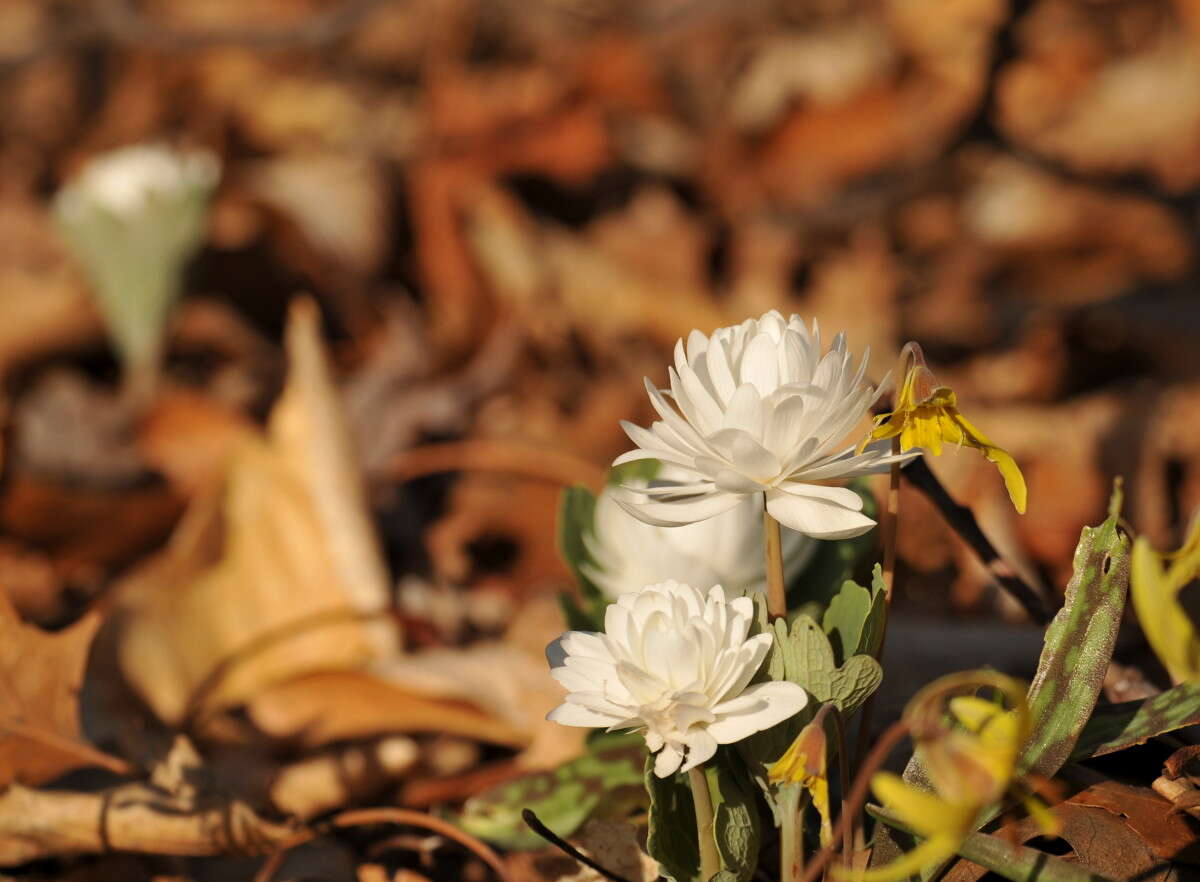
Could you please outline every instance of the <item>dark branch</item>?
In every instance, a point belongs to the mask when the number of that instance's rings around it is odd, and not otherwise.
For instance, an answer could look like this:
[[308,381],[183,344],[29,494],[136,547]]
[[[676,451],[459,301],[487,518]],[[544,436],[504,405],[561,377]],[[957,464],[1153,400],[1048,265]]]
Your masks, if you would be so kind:
[[930,500],[941,514],[946,522],[967,544],[985,565],[995,582],[1019,602],[1031,619],[1039,625],[1047,625],[1052,618],[1040,593],[1021,578],[1011,564],[1002,557],[983,532],[971,510],[958,504],[950,495],[921,456],[911,461],[901,470],[902,476]]
[[526,808],[522,810],[522,818],[533,831],[569,856],[598,873],[612,882],[628,882],[628,880],[604,868],[551,830],[541,821],[531,809]]

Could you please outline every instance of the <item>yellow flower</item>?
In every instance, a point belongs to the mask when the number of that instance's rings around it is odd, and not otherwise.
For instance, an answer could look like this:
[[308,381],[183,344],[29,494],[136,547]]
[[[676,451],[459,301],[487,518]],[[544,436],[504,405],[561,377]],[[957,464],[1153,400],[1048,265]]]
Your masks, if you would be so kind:
[[933,374],[925,365],[919,347],[911,342],[903,351],[914,360],[906,374],[893,411],[875,417],[875,426],[859,446],[860,453],[871,441],[898,438],[901,452],[916,448],[922,448],[940,456],[943,443],[963,445],[976,448],[999,468],[1011,499],[1018,512],[1023,514],[1026,508],[1027,490],[1023,476],[1014,459],[1008,452],[994,444],[958,411],[956,395],[950,388],[937,385]]
[[[923,840],[918,846],[884,867],[850,873],[835,869],[835,873],[863,882],[897,882],[950,858],[973,831],[982,812],[1013,791],[1019,750],[1029,733],[1029,713],[1021,683],[994,672],[979,671],[942,678],[920,691],[905,710],[916,744],[916,750],[933,790],[919,788],[886,771],[872,777],[871,787],[887,812]],[[973,695],[958,695],[945,699],[949,693],[979,686],[996,688],[1010,708]],[[1024,800],[1048,834],[1056,832],[1053,817],[1039,804]],[[947,716],[953,721],[950,726],[944,722]]]
[[1138,619],[1150,645],[1176,681],[1200,679],[1200,637],[1191,618],[1181,604],[1179,598],[1180,591],[1200,574],[1200,515],[1193,520],[1188,537],[1180,550],[1172,554],[1158,554],[1145,537],[1138,537],[1133,548],[1131,567],[1131,596]]

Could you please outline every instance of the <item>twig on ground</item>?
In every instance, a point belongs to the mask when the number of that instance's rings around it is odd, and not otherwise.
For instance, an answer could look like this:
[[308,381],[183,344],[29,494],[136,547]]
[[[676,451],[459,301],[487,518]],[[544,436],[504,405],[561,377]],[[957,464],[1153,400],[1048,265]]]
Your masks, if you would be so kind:
[[512,882],[499,855],[487,844],[446,821],[418,811],[387,807],[345,811],[336,815],[323,825],[300,831],[288,839],[280,843],[255,876],[254,882],[269,882],[280,868],[287,851],[320,837],[334,830],[379,824],[397,824],[417,827],[433,831],[460,844],[472,852],[484,862],[501,882]]

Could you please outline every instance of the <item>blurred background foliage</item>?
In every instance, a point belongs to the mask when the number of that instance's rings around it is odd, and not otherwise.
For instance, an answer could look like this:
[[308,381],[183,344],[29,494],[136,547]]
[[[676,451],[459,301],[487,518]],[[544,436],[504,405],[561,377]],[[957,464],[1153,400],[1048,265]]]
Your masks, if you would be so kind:
[[[1200,328],[1195,255],[1200,203],[1200,10],[1194,0],[657,0],[6,0],[0,7],[0,354],[4,439],[0,501],[0,584],[23,618],[54,629],[147,595],[145,569],[213,488],[229,450],[271,414],[288,374],[283,335],[293,298],[307,293],[320,309],[323,333],[308,314],[289,345],[302,388],[273,415],[268,440],[288,452],[290,418],[319,435],[339,401],[389,578],[382,590],[409,647],[440,651],[496,637],[476,656],[414,662],[392,677],[483,706],[494,718],[437,712],[455,738],[406,792],[413,806],[469,795],[480,783],[439,784],[478,765],[480,733],[508,747],[542,745],[532,767],[556,764],[579,746],[538,742],[534,720],[556,699],[536,656],[559,627],[553,596],[569,579],[553,543],[558,493],[574,481],[600,488],[609,461],[628,447],[617,421],[650,417],[641,377],[661,382],[675,338],[777,308],[813,317],[870,353],[877,381],[912,337],[982,430],[1014,454],[1030,484],[1029,514],[1017,517],[993,468],[971,453],[944,455],[930,466],[1028,580],[1061,595],[1081,525],[1102,521],[1114,475],[1125,476],[1126,517],[1158,547],[1175,547],[1200,496]],[[222,163],[205,230],[166,328],[156,393],[132,410],[88,280],[53,221],[53,195],[92,158],[124,145],[159,142],[213,153]],[[899,608],[922,614],[1022,617],[924,498],[904,487]],[[292,740],[303,724],[272,717],[296,698],[278,694],[257,704],[256,725]],[[335,447],[306,466],[310,474],[344,469]],[[319,332],[331,349],[330,388],[312,346]],[[366,723],[305,742],[321,743],[390,727]],[[1036,653],[1038,636],[996,649]],[[258,487],[264,512],[284,490]],[[488,671],[507,673],[499,698]],[[385,703],[368,688],[361,707]]]

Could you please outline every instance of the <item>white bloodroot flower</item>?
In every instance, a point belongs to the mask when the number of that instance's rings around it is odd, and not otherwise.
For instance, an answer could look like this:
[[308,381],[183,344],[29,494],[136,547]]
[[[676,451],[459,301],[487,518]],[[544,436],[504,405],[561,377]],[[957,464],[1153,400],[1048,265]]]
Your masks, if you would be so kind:
[[[622,425],[638,448],[617,458],[614,465],[641,459],[658,459],[687,473],[688,483],[678,487],[624,487],[619,500],[633,515],[649,523],[672,527],[704,520],[733,508],[746,494],[764,494],[767,512],[788,528],[820,539],[838,539],[861,535],[875,524],[861,512],[862,500],[852,489],[818,484],[881,471],[919,452],[891,456],[887,445],[876,445],[859,454],[843,443],[877,398],[877,389],[864,381],[866,353],[856,371],[842,333],[823,356],[816,321],[810,331],[797,315],[786,319],[774,309],[759,318],[718,330],[708,337],[697,331],[676,344],[669,391],[656,389],[647,377],[646,388],[660,418],[648,430],[625,421]],[[678,411],[665,398],[671,396]]]
[[55,217],[67,244],[86,272],[120,357],[135,374],[152,370],[159,358],[164,328],[173,302],[181,292],[184,268],[203,243],[207,227],[209,200],[221,174],[218,158],[205,150],[181,151],[158,143],[123,147],[93,158],[54,198]]
[[548,714],[548,719],[567,725],[644,731],[648,749],[657,755],[654,770],[659,778],[693,768],[713,757],[718,744],[731,744],[791,717],[807,704],[807,694],[800,685],[780,680],[749,685],[765,658],[773,638],[769,632],[746,638],[753,614],[753,602],[744,596],[729,601],[719,584],[705,592],[675,581],[666,581],[623,595],[607,607],[604,633],[569,631],[547,648],[552,676],[569,691],[562,703]]
[[[716,583],[723,586],[728,599],[764,589],[766,577],[762,543],[761,500],[744,496],[732,509],[701,522],[675,527],[653,526],[633,516],[616,500],[617,487],[605,487],[596,500],[592,533],[584,534],[584,542],[595,564],[584,564],[583,572],[610,600],[671,577],[705,591]],[[789,530],[781,537],[785,576],[789,581],[805,567],[816,551],[817,541]],[[641,490],[649,485],[643,479],[627,481],[627,486]]]
[[218,159],[206,151],[182,152],[160,144],[136,144],[111,151],[92,160],[58,196],[58,209],[72,218],[93,209],[102,209],[119,218],[129,219],[154,208],[156,202],[190,198],[195,191],[208,192],[216,183],[220,169]]

